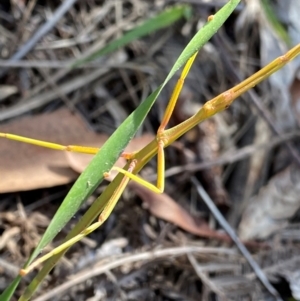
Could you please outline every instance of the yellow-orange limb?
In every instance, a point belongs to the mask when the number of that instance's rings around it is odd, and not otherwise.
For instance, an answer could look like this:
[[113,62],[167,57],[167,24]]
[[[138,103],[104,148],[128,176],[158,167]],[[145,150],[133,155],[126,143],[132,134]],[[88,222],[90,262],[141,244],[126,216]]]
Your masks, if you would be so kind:
[[[70,247],[77,242],[94,231],[102,225],[110,215],[116,204],[121,195],[126,187],[130,179],[129,177],[124,177],[121,182],[117,189],[116,189],[99,216],[98,221],[91,225],[85,229],[79,234],[67,241],[62,244],[58,247],[54,249],[50,252],[39,258],[26,268],[20,270],[19,273],[22,277],[26,275],[42,263],[46,261],[46,260],[63,251]],[[137,161],[133,160],[130,164],[127,171],[130,175],[133,170]]]
[[[5,138],[16,141],[43,147],[56,150],[64,151],[81,153],[94,155],[95,154],[100,150],[100,148],[84,146],[72,145],[63,145],[55,143],[40,140],[36,139],[28,138],[23,136],[6,133],[0,133],[0,137]],[[121,154],[121,156],[127,159],[131,158],[133,154],[125,152]]]
[[168,145],[177,139],[189,130],[204,120],[228,108],[235,99],[245,92],[250,89],[281,68],[300,54],[300,44],[298,44],[284,55],[276,59],[271,62],[266,66],[251,76],[232,88],[226,91],[212,99],[206,102],[198,112],[194,115],[180,124],[169,129],[164,132],[164,137],[168,137]]
[[150,190],[157,193],[161,193],[164,191],[160,188],[162,187],[158,187],[151,183],[138,176],[133,174],[128,170],[128,171],[118,167],[115,166],[111,169],[114,170],[115,170],[123,174],[127,177],[142,185],[143,186],[144,186]]
[[[133,179],[130,177],[126,176],[122,179],[121,183],[114,192],[112,196],[107,203],[105,207],[99,216],[98,221],[102,223],[108,218],[115,206],[120,197],[124,190],[130,179]],[[131,176],[133,176],[133,174],[132,173],[136,165],[136,160],[132,160],[129,165],[128,169],[126,170],[117,167],[113,167],[114,169],[121,170],[123,174],[125,173]]]
[[[136,175],[132,174],[131,171],[127,170],[114,166],[112,169],[117,171],[123,174],[127,177],[136,182],[156,193],[161,193],[164,191],[165,181],[165,164],[164,145],[168,142],[164,135],[164,130],[168,123],[174,110],[177,101],[185,80],[196,57],[198,52],[196,52],[187,62],[177,82],[168,104],[160,126],[157,132],[157,143],[158,147],[157,158],[157,181],[156,185],[149,182]],[[109,176],[109,174],[106,174],[105,177]]]
[[96,222],[81,232],[81,233],[62,244],[45,255],[41,257],[34,261],[31,265],[26,268],[20,270],[19,272],[20,276],[24,276],[26,275],[42,263],[46,261],[46,260],[59,253],[70,247],[74,244],[79,241],[84,237],[88,235],[97,229],[102,223],[98,222]]
[[195,59],[198,53],[197,51],[193,56],[189,59],[184,67],[180,77],[176,84],[168,104],[161,122],[161,124],[157,132],[158,135],[162,133],[167,125],[170,119],[175,107],[178,98],[184,84],[185,78],[186,78]]
[[170,99],[161,122],[161,124],[157,132],[157,144],[158,148],[157,157],[157,181],[156,186],[149,183],[151,185],[150,187],[146,186],[146,183],[141,184],[155,192],[160,193],[164,192],[165,180],[165,163],[164,146],[168,143],[167,139],[164,135],[164,131],[171,117],[178,99],[180,93],[184,84],[184,82],[197,55],[198,53],[197,51],[187,62],[183,69],[183,70],[177,82]]

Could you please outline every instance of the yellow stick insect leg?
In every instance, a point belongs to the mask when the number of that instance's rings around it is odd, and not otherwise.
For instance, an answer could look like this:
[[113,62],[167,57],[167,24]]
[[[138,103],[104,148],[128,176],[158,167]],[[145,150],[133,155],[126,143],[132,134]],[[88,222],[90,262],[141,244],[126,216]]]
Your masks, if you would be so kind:
[[160,126],[157,132],[158,155],[157,156],[157,188],[160,193],[164,192],[165,178],[165,162],[164,147],[168,141],[166,137],[164,137],[164,130],[168,123],[174,110],[176,104],[180,93],[184,84],[185,78],[186,78],[195,59],[198,53],[197,51],[187,62],[175,87],[170,99],[164,115]]
[[[19,273],[22,277],[26,275],[41,264],[50,258],[63,251],[69,248],[80,240],[94,231],[102,225],[110,215],[115,206],[127,185],[130,179],[130,177],[125,176],[120,184],[104,207],[103,210],[99,216],[98,221],[82,231],[82,232],[69,240],[65,242],[58,247],[52,250],[52,251],[41,257],[35,261],[25,269],[21,269]],[[132,175],[131,173],[135,167],[136,162],[134,159],[130,164],[127,171],[123,170],[122,169],[122,173],[126,172]]]
[[[192,65],[197,55],[197,51],[187,62],[175,87],[167,107],[160,126],[157,132],[158,153],[157,166],[157,181],[156,185],[149,182],[136,175],[132,174],[129,170],[125,170],[121,168],[115,166],[111,169],[117,171],[123,174],[127,177],[152,191],[156,193],[162,193],[164,190],[164,183],[165,163],[164,146],[167,141],[163,134],[164,130],[168,123],[174,110],[179,95],[183,87],[184,81],[187,76]],[[109,177],[109,172],[106,176],[104,177]]]
[[[64,151],[81,153],[88,154],[96,154],[100,149],[101,148],[83,146],[73,145],[63,145],[55,143],[40,140],[36,139],[28,138],[23,136],[6,133],[1,133],[0,131],[0,137],[3,138],[7,138],[7,139],[34,145],[43,147],[51,149]],[[131,159],[132,155],[131,153],[125,153],[125,152],[121,154],[121,156],[127,159]]]
[[170,99],[168,104],[164,115],[162,119],[161,124],[157,132],[159,135],[163,132],[167,125],[170,119],[173,112],[178,99],[180,93],[184,84],[184,82],[196,57],[198,53],[197,51],[187,62],[182,72],[180,77],[177,82]]

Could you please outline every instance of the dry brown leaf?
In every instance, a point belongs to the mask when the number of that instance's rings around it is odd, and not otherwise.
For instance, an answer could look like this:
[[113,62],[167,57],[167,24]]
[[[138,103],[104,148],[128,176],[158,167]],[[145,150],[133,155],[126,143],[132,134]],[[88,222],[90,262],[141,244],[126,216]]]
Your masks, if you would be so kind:
[[125,152],[135,152],[140,150],[148,144],[157,137],[152,134],[142,134],[144,135],[135,138],[131,140],[127,147],[125,148]]
[[[94,156],[95,155],[70,152],[65,152],[64,154],[66,158],[66,160],[70,168],[71,168],[79,174],[83,172],[84,170],[88,165]],[[100,148],[105,142],[108,138],[108,136],[104,134],[100,134],[97,140],[90,143],[89,144],[90,147],[96,147]],[[80,146],[83,143],[79,143]]]
[[295,214],[300,207],[300,169],[296,164],[289,167],[283,171],[277,174],[271,179],[267,185],[262,188],[256,196],[249,200],[249,204],[242,215],[242,219],[239,226],[239,235],[241,239],[246,240],[259,238],[260,239],[266,238],[280,229],[284,228],[288,224],[288,220]]
[[205,220],[198,218],[194,217],[189,213],[182,207],[176,203],[177,202],[165,193],[159,194],[155,193],[147,188],[138,184],[138,183],[132,181],[128,184],[135,192],[144,202],[149,210],[153,215],[166,221],[170,222],[191,233],[202,237],[206,237],[215,238],[227,241],[230,241],[230,238],[225,234],[220,233],[209,228],[209,227]]
[[[0,188],[0,193],[36,189],[44,187],[51,187],[68,183],[76,179],[78,174],[71,169],[63,152],[9,140],[5,139],[0,139],[0,171],[1,175]],[[63,144],[80,144],[87,145],[100,139],[99,135],[92,132],[87,128],[79,117],[65,109],[61,109],[52,113],[25,118],[0,126],[0,131],[48,141]]]

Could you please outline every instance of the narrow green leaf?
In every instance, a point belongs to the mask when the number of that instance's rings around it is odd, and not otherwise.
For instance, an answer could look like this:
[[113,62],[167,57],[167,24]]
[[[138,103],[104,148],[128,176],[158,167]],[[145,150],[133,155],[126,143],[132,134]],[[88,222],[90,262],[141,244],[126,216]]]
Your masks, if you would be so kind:
[[197,33],[188,44],[179,57],[172,68],[165,82],[168,82],[173,75],[193,54],[205,45],[224,23],[234,10],[240,1],[241,0],[230,0],[227,4],[220,9],[214,16],[211,21],[207,22]]
[[4,291],[0,296],[0,300],[3,301],[7,301],[11,300],[12,297],[21,279],[21,276],[17,276],[13,281]]

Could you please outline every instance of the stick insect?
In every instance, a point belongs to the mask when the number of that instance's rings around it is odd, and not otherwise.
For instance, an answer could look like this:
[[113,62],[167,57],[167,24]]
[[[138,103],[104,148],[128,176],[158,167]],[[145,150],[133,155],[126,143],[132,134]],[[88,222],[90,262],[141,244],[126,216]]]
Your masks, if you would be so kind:
[[[275,72],[297,56],[300,52],[300,44],[293,48],[284,55],[278,58],[250,77],[239,84],[207,102],[203,106],[197,113],[182,123],[172,128],[165,130],[171,117],[179,95],[182,89],[184,82],[197,55],[197,52],[188,60],[174,89],[163,117],[154,140],[143,149],[137,153],[123,153],[120,155],[128,160],[128,167],[124,169],[115,166],[111,169],[126,175],[118,189],[107,203],[99,217],[97,222],[85,229],[82,233],[71,239],[37,260],[27,268],[20,271],[20,275],[25,275],[41,263],[56,254],[69,247],[96,229],[107,219],[124,189],[130,180],[135,181],[140,184],[157,193],[163,193],[165,182],[164,178],[165,164],[165,160],[164,149],[181,136],[200,122],[229,107],[232,102],[239,96]],[[74,145],[61,145],[49,142],[37,140],[8,133],[0,133],[0,137],[18,141],[52,149],[90,154],[95,154],[100,150],[97,148],[85,147]],[[157,180],[156,185],[148,182],[135,174],[139,168],[139,164],[145,160],[149,153],[157,153]],[[103,175],[108,178],[109,173]]]
[[[123,153],[120,155],[129,161],[124,168],[114,167],[110,170],[115,170],[123,176],[119,184],[109,196],[101,208],[101,212],[99,216],[98,221],[87,227],[77,235],[69,239],[61,245],[20,271],[21,276],[25,275],[41,263],[52,257],[62,254],[71,246],[82,238],[98,228],[109,216],[125,188],[130,180],[135,181],[140,184],[157,193],[163,193],[165,182],[164,178],[165,166],[165,158],[164,149],[193,127],[202,121],[223,110],[229,107],[232,102],[242,94],[275,72],[297,56],[300,52],[300,44],[293,48],[284,55],[276,59],[272,62],[250,77],[239,84],[207,102],[203,106],[197,113],[185,121],[172,128],[166,129],[183,86],[184,82],[197,55],[196,49],[188,60],[173,91],[160,125],[157,131],[156,138],[140,151],[133,153]],[[97,148],[85,147],[74,145],[60,145],[55,143],[38,140],[7,133],[0,133],[0,137],[31,144],[56,150],[69,151],[91,154],[95,154],[100,150]],[[150,183],[139,177],[137,174],[146,163],[157,154],[157,179],[156,184]],[[207,19],[211,22],[215,18],[211,16]],[[108,178],[109,172],[103,175]],[[221,27],[221,23],[217,26]]]

